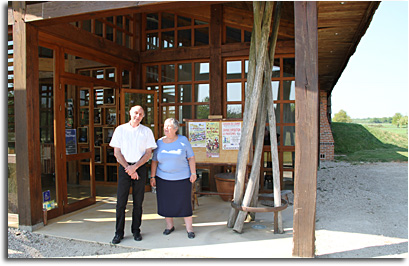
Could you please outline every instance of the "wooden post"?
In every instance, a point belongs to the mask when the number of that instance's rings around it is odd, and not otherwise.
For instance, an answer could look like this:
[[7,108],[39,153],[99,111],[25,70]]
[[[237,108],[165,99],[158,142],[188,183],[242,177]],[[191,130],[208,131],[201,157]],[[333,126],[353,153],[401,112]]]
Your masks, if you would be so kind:
[[[271,85],[272,67],[271,67],[274,63],[275,50],[277,42],[279,26],[281,17],[281,10],[282,4],[281,2],[277,2],[274,14],[274,21],[272,33],[272,41],[270,47],[269,58],[266,58],[265,77],[265,83],[264,81],[265,90],[267,90],[267,103],[269,122],[270,135],[271,149],[271,153],[273,173],[273,184],[274,202],[274,206],[277,207],[281,206],[281,191],[279,163],[278,150],[276,126],[276,119],[274,107],[274,102],[273,98]],[[282,212],[276,212],[274,218],[274,233],[284,233],[283,225],[282,220]]]
[[32,26],[25,23],[24,19],[26,6],[25,2],[17,1],[13,1],[12,5],[13,9],[13,18],[14,22],[13,27],[14,70],[15,114],[16,152],[16,167],[18,202],[19,227],[31,231],[35,225],[41,225],[43,218],[41,188],[41,168],[39,140],[39,84],[38,69],[39,65],[38,54],[38,31]]
[[319,101],[318,78],[318,50],[317,17],[317,2],[301,2],[295,1],[294,6],[295,30],[295,94],[296,102],[295,109],[296,121],[295,140],[296,144],[295,157],[294,205],[293,238],[293,256],[304,257],[314,257],[315,253],[315,227],[317,174],[319,127]]
[[[250,146],[254,129],[255,119],[258,105],[261,93],[263,78],[264,67],[265,63],[264,59],[267,54],[267,47],[271,21],[271,16],[273,5],[271,2],[265,2],[266,7],[264,11],[261,39],[256,39],[259,40],[257,50],[256,54],[257,56],[256,63],[257,61],[256,71],[254,79],[254,84],[248,83],[248,87],[254,86],[250,91],[252,92],[248,102],[249,104],[245,106],[242,128],[242,132],[240,141],[240,145],[236,170],[234,196],[234,203],[241,205],[242,200],[244,193],[244,184],[247,160],[250,150]],[[228,227],[232,228],[237,217],[238,211],[234,208],[232,208],[230,214],[227,225]],[[255,22],[259,19],[259,13],[254,12]],[[253,6],[257,6],[264,2],[257,2],[253,2]]]
[[221,53],[222,37],[223,12],[223,8],[221,4],[211,5],[211,12],[210,35],[210,63],[210,74],[211,78],[210,83],[211,92],[210,93],[211,102],[209,113],[211,115],[219,115],[223,114],[222,109],[223,111],[222,83],[223,85],[222,76],[222,57]]
[[[252,167],[245,194],[243,200],[242,205],[246,207],[250,206],[250,204],[253,198],[253,194],[255,193],[255,188],[259,188],[257,185],[259,181],[261,157],[264,143],[265,124],[267,113],[267,111],[265,107],[266,103],[266,93],[265,89],[262,93],[262,97],[260,103],[258,107],[257,126],[256,135],[256,141],[254,154]],[[243,211],[239,211],[233,230],[236,232],[241,233],[243,228],[244,222],[247,216],[247,212]]]

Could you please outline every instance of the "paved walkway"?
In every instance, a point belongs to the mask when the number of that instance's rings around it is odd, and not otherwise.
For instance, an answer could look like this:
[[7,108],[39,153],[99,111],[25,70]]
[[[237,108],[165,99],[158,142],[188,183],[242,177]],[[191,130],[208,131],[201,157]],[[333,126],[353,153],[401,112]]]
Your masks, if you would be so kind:
[[[292,236],[293,210],[291,205],[283,212],[283,220],[284,234],[273,234],[273,213],[256,213],[256,221],[245,223],[242,234],[238,234],[226,226],[227,221],[231,207],[229,203],[221,200],[219,196],[208,196],[198,197],[200,205],[195,207],[193,222],[196,235],[196,239],[188,239],[184,224],[183,218],[175,218],[175,226],[176,230],[166,237],[162,233],[165,227],[164,218],[156,214],[156,195],[147,191],[145,196],[143,220],[141,229],[143,240],[139,242],[134,241],[130,232],[131,216],[131,202],[128,202],[128,208],[126,219],[125,237],[119,245],[141,249],[148,254],[152,252],[152,257],[157,257],[159,253],[180,257],[187,256],[201,258],[205,257],[212,258],[292,258]],[[92,241],[104,243],[109,243],[114,236],[115,220],[115,209],[116,199],[112,198],[105,201],[78,211],[49,221],[48,225],[35,231],[37,233],[80,240]]]

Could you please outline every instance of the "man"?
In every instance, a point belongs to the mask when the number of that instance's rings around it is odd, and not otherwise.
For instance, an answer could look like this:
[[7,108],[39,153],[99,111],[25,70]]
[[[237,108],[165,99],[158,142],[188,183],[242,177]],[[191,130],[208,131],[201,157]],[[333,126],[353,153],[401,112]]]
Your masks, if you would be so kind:
[[146,162],[151,158],[152,150],[157,147],[154,136],[151,129],[141,124],[140,124],[144,116],[144,109],[140,106],[133,106],[130,110],[130,121],[117,127],[110,142],[110,146],[114,148],[114,155],[119,163],[117,198],[116,213],[116,231],[112,243],[117,244],[124,238],[125,216],[125,212],[129,194],[130,187],[132,187],[133,205],[131,231],[135,241],[141,241],[142,237],[140,231],[142,212],[142,204],[144,199],[145,187],[147,175],[147,171]]

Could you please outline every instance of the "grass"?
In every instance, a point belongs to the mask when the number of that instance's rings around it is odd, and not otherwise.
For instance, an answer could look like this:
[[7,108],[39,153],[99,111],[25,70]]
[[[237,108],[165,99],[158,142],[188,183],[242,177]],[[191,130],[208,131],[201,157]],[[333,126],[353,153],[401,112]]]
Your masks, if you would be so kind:
[[343,156],[337,156],[337,160],[343,160],[353,162],[361,161],[366,162],[373,162],[408,161],[408,137],[407,128],[399,129],[393,127],[386,124],[364,124],[340,123],[332,122],[332,128],[335,144],[335,155],[345,155]]

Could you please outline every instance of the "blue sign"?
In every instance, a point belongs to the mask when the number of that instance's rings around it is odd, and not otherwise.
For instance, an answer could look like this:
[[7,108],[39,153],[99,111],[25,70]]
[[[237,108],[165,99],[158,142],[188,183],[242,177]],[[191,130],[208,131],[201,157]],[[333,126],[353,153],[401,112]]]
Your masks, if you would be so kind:
[[72,154],[76,154],[77,152],[77,144],[76,129],[67,129],[65,130],[66,134],[66,153],[67,155]]
[[48,191],[44,191],[43,194],[43,202],[45,202],[50,201],[51,197],[50,192],[50,190],[46,190]]

